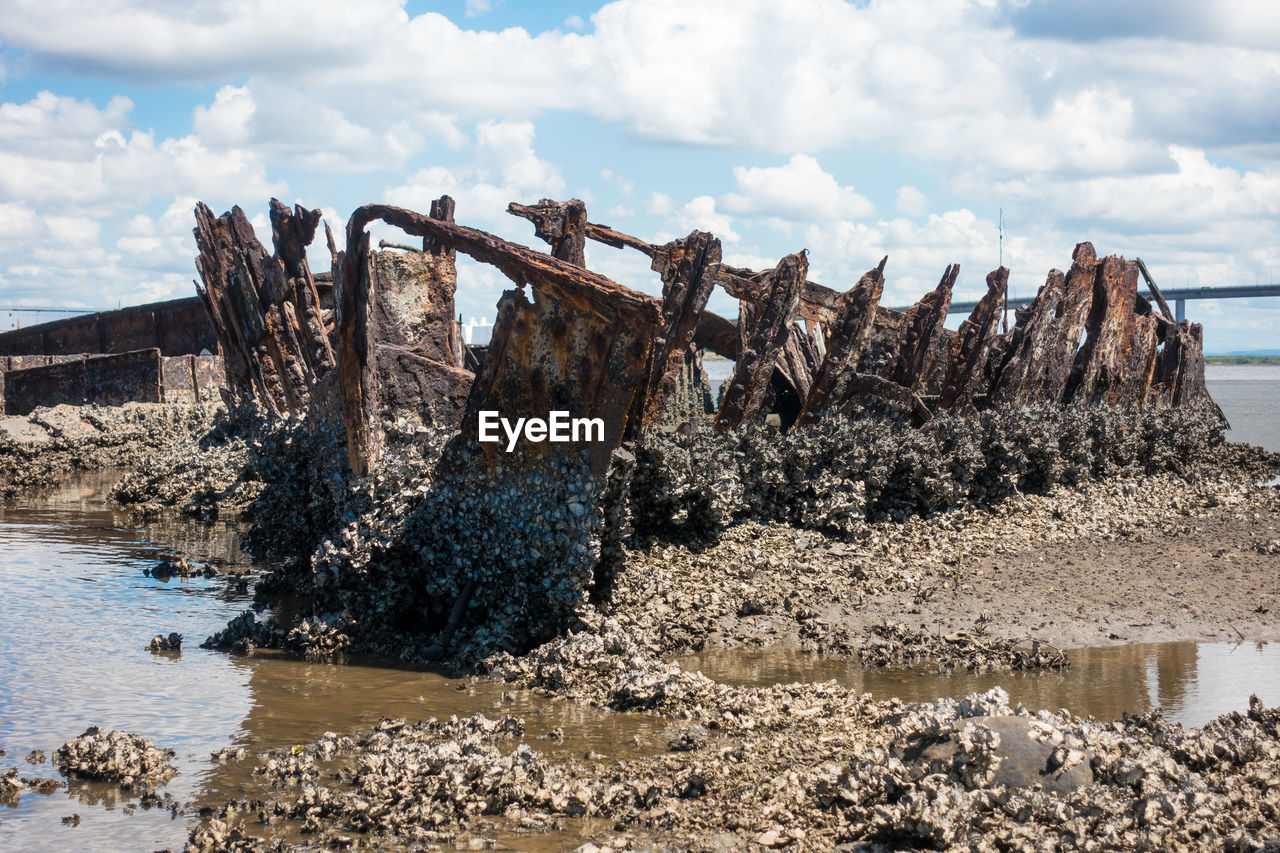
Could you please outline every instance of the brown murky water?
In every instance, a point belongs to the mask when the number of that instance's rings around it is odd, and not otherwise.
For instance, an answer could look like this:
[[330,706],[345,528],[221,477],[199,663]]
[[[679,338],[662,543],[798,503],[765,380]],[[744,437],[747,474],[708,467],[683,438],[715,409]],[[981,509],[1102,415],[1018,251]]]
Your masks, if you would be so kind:
[[[529,746],[548,755],[593,752],[624,758],[665,749],[670,723],[642,715],[617,715],[548,699],[487,684],[468,685],[435,672],[370,661],[338,665],[272,655],[240,658],[198,648],[199,642],[249,606],[250,594],[235,592],[223,577],[161,581],[142,575],[173,547],[230,572],[256,568],[236,548],[237,526],[175,521],[139,527],[103,506],[113,474],[86,476],[52,494],[0,509],[0,750],[0,770],[17,765],[22,775],[60,778],[51,763],[53,750],[91,725],[128,730],[177,751],[178,774],[165,789],[187,807],[176,818],[163,810],[124,812],[131,799],[109,785],[77,783],[48,797],[26,792],[17,807],[0,808],[0,850],[180,850],[201,807],[255,794],[258,784],[244,764],[212,762],[210,751],[232,745],[259,751],[313,741],[326,731],[345,732],[374,724],[383,716],[411,720],[511,713],[524,718]],[[557,850],[576,845],[591,828],[569,822],[566,833],[531,837],[487,833],[503,848]],[[180,654],[146,652],[143,647],[155,633],[182,632],[186,641]],[[51,761],[33,767],[23,759],[33,749],[44,749]],[[61,818],[79,814],[79,826],[63,826]],[[546,738],[557,727],[566,733],[563,741]]]
[[[165,789],[185,806],[176,817],[162,810],[127,812],[131,802],[109,786],[78,784],[49,796],[25,793],[16,807],[0,808],[0,850],[180,850],[201,806],[254,795],[256,783],[243,765],[213,763],[208,753],[231,744],[259,751],[312,741],[327,731],[346,732],[389,716],[415,720],[456,715],[515,713],[525,719],[529,746],[548,755],[594,752],[616,759],[661,751],[672,734],[668,723],[645,715],[603,712],[486,684],[468,685],[436,673],[372,660],[337,665],[273,656],[238,658],[197,648],[200,641],[248,606],[249,597],[221,577],[163,581],[143,576],[165,549],[177,549],[228,572],[255,569],[237,550],[235,525],[172,521],[141,526],[105,508],[103,498],[113,475],[86,476],[52,494],[0,509],[0,750],[0,770],[17,765],[23,775],[58,776],[49,763],[31,766],[22,759],[31,749],[53,750],[91,725],[124,729],[176,750],[179,774]],[[1076,668],[1065,674],[940,677],[910,672],[870,672],[850,663],[784,651],[722,651],[684,658],[684,665],[729,682],[749,684],[833,679],[873,694],[923,701],[1004,686],[1016,702],[1108,718],[1160,705],[1174,718],[1196,725],[1222,712],[1244,708],[1250,691],[1280,703],[1280,647],[1177,643],[1082,650],[1072,654]],[[534,836],[483,830],[501,849],[565,850],[608,826],[567,822],[563,832]],[[182,632],[187,642],[181,654],[153,654],[142,649],[153,634]],[[556,727],[565,731],[563,742],[545,737]],[[78,813],[78,827],[60,820]]]
[[1073,667],[1065,672],[972,674],[961,670],[944,677],[925,669],[916,671],[864,669],[855,662],[785,649],[751,650],[717,650],[681,657],[678,662],[687,670],[698,671],[716,680],[743,686],[835,680],[844,686],[880,697],[895,696],[910,702],[932,702],[941,696],[959,698],[999,686],[1009,693],[1011,704],[1020,702],[1030,709],[1068,710],[1073,714],[1111,720],[1125,713],[1141,713],[1159,707],[1169,721],[1196,727],[1224,713],[1247,710],[1250,694],[1257,694],[1268,705],[1280,704],[1280,644],[1253,643],[1241,644],[1184,641],[1068,650]]

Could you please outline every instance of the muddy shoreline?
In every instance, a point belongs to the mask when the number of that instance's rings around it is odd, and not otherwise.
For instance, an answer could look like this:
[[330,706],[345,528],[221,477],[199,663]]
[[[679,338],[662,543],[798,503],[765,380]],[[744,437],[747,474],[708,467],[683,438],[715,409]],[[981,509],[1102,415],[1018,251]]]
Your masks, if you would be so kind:
[[[561,849],[814,850],[920,847],[935,849],[1265,849],[1280,819],[1280,716],[1260,704],[1196,730],[1168,724],[1156,713],[1113,722],[1010,706],[1001,691],[928,705],[875,699],[832,683],[737,688],[684,670],[670,660],[683,652],[719,647],[796,648],[857,659],[874,648],[870,663],[912,663],[910,647],[931,638],[930,661],[946,668],[1010,669],[1033,650],[1191,638],[1275,640],[1280,587],[1280,489],[1255,487],[1251,470],[1213,476],[1116,478],[898,522],[878,522],[839,538],[778,523],[739,520],[714,536],[633,540],[625,551],[609,609],[583,609],[577,630],[520,656],[492,656],[478,680],[503,680],[516,711],[524,694],[667,721],[670,737],[658,754],[608,755],[541,748],[538,741],[556,738],[528,717],[504,717],[508,693],[485,716],[451,722],[389,721],[371,729],[335,733],[284,751],[223,756],[270,783],[270,795],[228,800],[196,815],[187,850],[360,849],[477,849],[507,843]],[[1026,776],[1027,753],[1041,770]]]
[[[1280,640],[1280,558],[1280,490],[1229,480],[1189,483],[1171,477],[1109,482],[1010,499],[993,510],[968,510],[908,523],[875,525],[862,538],[834,539],[780,525],[740,524],[712,542],[662,543],[631,551],[615,598],[617,618],[627,626],[661,635],[664,650],[675,653],[719,646],[786,646],[829,654],[856,653],[861,635],[872,626],[894,624],[933,634],[982,633],[1037,640],[1063,648],[1187,639],[1265,641]],[[714,574],[721,581],[712,589],[698,581]]]

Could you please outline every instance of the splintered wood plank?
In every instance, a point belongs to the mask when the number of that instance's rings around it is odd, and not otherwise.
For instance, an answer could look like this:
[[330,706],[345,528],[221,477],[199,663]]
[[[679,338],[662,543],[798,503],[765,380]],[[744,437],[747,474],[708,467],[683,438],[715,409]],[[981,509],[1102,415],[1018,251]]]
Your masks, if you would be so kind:
[[1009,270],[1001,266],[986,277],[987,292],[962,324],[952,342],[945,378],[939,396],[938,409],[970,411],[983,378],[987,359],[991,351],[991,345],[996,336],[1002,307],[1006,293]]
[[1077,245],[1073,253],[1073,263],[1068,275],[1053,269],[1031,305],[1019,312],[1001,365],[993,382],[991,396],[994,402],[1017,406],[1033,402],[1063,403],[1076,356],[1092,307],[1098,262],[1093,245],[1085,241]]
[[807,258],[802,252],[784,257],[765,281],[763,288],[765,295],[759,308],[755,311],[749,331],[744,331],[747,325],[740,321],[742,349],[733,374],[726,388],[715,422],[716,431],[724,431],[754,419],[761,413],[778,354],[784,345],[794,320],[808,268]]
[[849,381],[854,375],[870,334],[884,286],[883,270],[887,261],[887,256],[879,266],[863,275],[858,284],[842,295],[837,306],[835,319],[826,334],[827,354],[814,378],[796,424],[802,427],[812,423],[825,411],[839,404],[847,394]]
[[686,355],[695,337],[706,303],[716,284],[716,275],[722,252],[720,241],[707,232],[695,231],[688,236],[659,247],[652,257],[652,268],[661,275],[663,283],[662,323],[653,343],[652,362],[645,394],[643,423],[655,423],[662,419],[665,402],[675,388],[685,366]]

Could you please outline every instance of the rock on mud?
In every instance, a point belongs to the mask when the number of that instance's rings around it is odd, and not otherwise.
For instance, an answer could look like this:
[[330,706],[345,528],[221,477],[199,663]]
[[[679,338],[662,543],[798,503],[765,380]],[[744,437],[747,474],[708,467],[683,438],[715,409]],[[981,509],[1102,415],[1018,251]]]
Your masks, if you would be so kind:
[[152,639],[146,648],[150,651],[180,651],[183,639],[182,634],[175,632],[170,632],[167,636],[162,634],[156,634]]
[[130,789],[142,783],[164,782],[174,771],[170,762],[176,754],[172,749],[157,749],[154,744],[138,735],[116,730],[104,732],[96,726],[89,728],[80,736],[62,745],[54,754],[54,763],[63,774],[84,779],[119,782],[121,788]]

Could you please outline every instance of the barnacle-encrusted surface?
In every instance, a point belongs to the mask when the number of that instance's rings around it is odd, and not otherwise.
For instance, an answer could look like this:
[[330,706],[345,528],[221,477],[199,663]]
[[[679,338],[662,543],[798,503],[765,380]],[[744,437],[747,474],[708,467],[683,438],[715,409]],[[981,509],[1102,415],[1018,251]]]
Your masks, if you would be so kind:
[[[1021,492],[1042,492],[1058,484],[1075,486],[1092,480],[1172,472],[1186,475],[1227,467],[1217,449],[1223,445],[1223,422],[1215,407],[1207,403],[1176,408],[1127,411],[1108,407],[1037,405],[992,408],[974,419],[942,414],[919,430],[894,417],[826,417],[810,428],[794,430],[783,436],[762,425],[720,434],[705,429],[688,434],[648,433],[639,445],[632,493],[637,530],[714,530],[742,517],[783,522],[805,528],[850,534],[869,521],[925,516],[968,504],[991,504]],[[1261,469],[1278,461],[1261,452]]]
[[169,404],[132,403],[117,407],[59,405],[53,408],[40,408],[23,417],[3,418],[4,428],[0,430],[0,498],[12,498],[28,490],[53,485],[74,471],[98,470],[138,464],[161,453],[175,444],[208,427],[213,414],[213,407]]
[[[900,663],[928,658],[948,667],[995,668],[1061,665],[1054,649],[990,634],[968,636],[978,612],[948,630],[954,641],[927,643],[917,628],[869,636],[864,629],[903,621],[887,613],[877,623],[819,614],[911,587],[928,596],[949,581],[940,563],[996,534],[982,525],[997,518],[1017,537],[1017,517],[1051,531],[1064,507],[1122,529],[1137,504],[1148,519],[1177,493],[1195,496],[1196,483],[1249,481],[1277,468],[1277,457],[1247,446],[1223,444],[1221,417],[1208,404],[1148,411],[1046,406],[991,409],[975,420],[942,414],[921,431],[894,417],[830,418],[783,435],[760,425],[727,432],[648,433],[633,454],[619,450],[605,482],[594,478],[580,459],[551,457],[533,468],[494,470],[477,463],[474,447],[444,433],[407,425],[389,428],[387,458],[371,477],[353,481],[341,474],[341,442],[332,431],[289,421],[244,426],[248,479],[267,484],[248,509],[257,526],[247,539],[253,549],[285,560],[258,588],[260,606],[278,592],[308,595],[310,603],[290,625],[248,621],[210,641],[219,648],[281,647],[313,655],[348,649],[422,659],[446,657],[462,668],[494,651],[522,652],[577,624],[588,601],[629,618],[627,590],[646,589],[636,613],[670,613],[663,631],[671,650],[697,648],[709,638],[766,642],[777,631],[742,631],[752,622],[785,622],[782,634],[813,650],[857,655],[869,638],[877,648],[861,654],[870,663]],[[775,525],[768,549],[750,525]],[[1142,492],[1138,499],[1107,486],[1119,482]],[[628,541],[632,523],[643,539]]]
[[89,728],[81,735],[62,745],[54,754],[54,763],[65,775],[95,780],[116,781],[123,788],[130,789],[137,785],[162,781],[173,772],[170,762],[176,753],[170,749],[159,749],[151,742],[138,735],[117,730],[104,732],[96,726]]
[[1169,724],[1156,713],[1108,722],[1010,706],[1003,690],[923,704],[878,700],[832,683],[734,688],[662,661],[653,646],[606,620],[586,632],[558,639],[523,657],[493,660],[494,672],[514,684],[625,712],[655,714],[675,721],[668,751],[629,759],[541,755],[525,741],[522,721],[508,717],[409,723],[399,720],[260,757],[255,771],[274,782],[267,802],[229,802],[209,825],[193,830],[191,851],[206,850],[210,833],[240,838],[248,850],[270,849],[270,842],[256,841],[262,816],[297,820],[317,843],[358,840],[376,848],[482,839],[492,822],[528,831],[564,825],[568,818],[604,818],[609,824],[580,824],[594,843],[618,849],[783,847],[827,851],[855,844],[954,850],[1134,849],[1259,850],[1275,835],[1280,812],[1280,714],[1253,698],[1247,713],[1228,714],[1197,730]]

